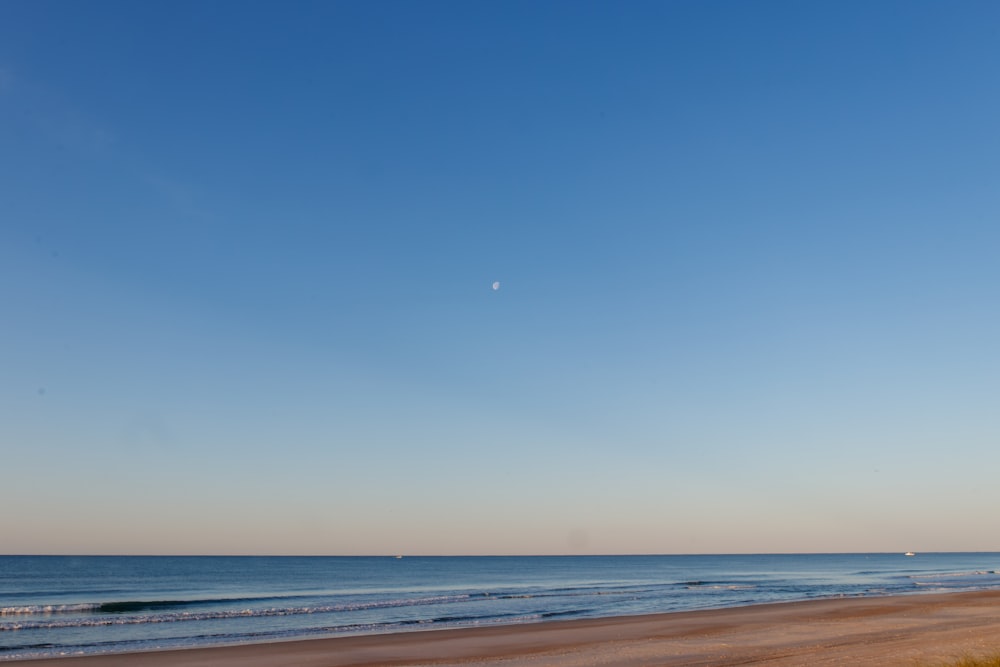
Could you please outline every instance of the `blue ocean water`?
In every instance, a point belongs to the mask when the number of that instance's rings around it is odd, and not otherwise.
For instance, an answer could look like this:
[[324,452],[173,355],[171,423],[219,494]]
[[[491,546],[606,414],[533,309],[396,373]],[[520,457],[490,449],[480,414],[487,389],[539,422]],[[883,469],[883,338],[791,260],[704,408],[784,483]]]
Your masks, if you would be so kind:
[[126,557],[0,556],[0,661],[32,657],[117,652],[316,637],[641,614],[819,598],[1000,588],[1000,553],[933,553],[908,556],[899,554],[499,557]]

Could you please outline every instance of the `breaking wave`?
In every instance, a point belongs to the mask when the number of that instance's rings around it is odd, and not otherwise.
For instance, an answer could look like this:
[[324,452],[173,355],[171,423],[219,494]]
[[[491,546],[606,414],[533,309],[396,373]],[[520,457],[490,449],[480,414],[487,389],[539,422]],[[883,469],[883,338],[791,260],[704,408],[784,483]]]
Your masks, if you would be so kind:
[[[138,615],[120,614],[126,610],[138,611],[178,607],[222,601],[170,601],[148,602],[136,601],[86,604],[3,608],[3,615],[43,615],[63,613],[99,612],[95,614],[66,619],[50,620],[27,619],[22,621],[0,622],[0,631],[129,625],[256,617],[274,617],[358,611],[363,610],[456,603],[471,599],[471,595],[452,595],[415,598],[408,598],[326,605],[231,609],[198,612],[184,611]],[[224,600],[230,604],[234,600]]]

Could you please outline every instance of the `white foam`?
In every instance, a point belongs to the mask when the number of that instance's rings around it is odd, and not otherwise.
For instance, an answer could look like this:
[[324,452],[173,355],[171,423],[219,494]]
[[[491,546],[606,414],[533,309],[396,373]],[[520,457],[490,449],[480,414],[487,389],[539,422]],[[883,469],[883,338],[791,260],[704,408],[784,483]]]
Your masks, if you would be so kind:
[[65,613],[74,613],[97,610],[101,605],[98,603],[81,603],[79,604],[51,605],[30,605],[20,606],[0,607],[0,616],[35,615],[39,615]]

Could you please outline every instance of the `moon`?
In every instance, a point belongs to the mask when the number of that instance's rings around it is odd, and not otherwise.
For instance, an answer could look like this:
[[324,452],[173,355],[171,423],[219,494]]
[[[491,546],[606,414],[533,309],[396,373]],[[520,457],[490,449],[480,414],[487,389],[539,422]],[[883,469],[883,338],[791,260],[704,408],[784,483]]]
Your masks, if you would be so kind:
[[500,286],[500,282],[495,280],[492,284],[492,288],[494,291],[499,290]]

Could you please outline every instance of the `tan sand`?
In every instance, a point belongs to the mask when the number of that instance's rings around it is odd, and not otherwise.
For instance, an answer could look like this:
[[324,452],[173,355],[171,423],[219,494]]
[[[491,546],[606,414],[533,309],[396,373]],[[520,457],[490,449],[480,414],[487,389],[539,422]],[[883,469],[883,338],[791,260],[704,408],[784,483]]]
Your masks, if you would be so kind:
[[1000,654],[1000,591],[867,598],[850,598],[750,606],[741,608],[535,624],[281,642],[254,645],[0,663],[36,667],[166,667],[175,665],[225,667],[319,667],[424,665],[444,666],[547,667],[682,665],[939,665],[961,656]]

